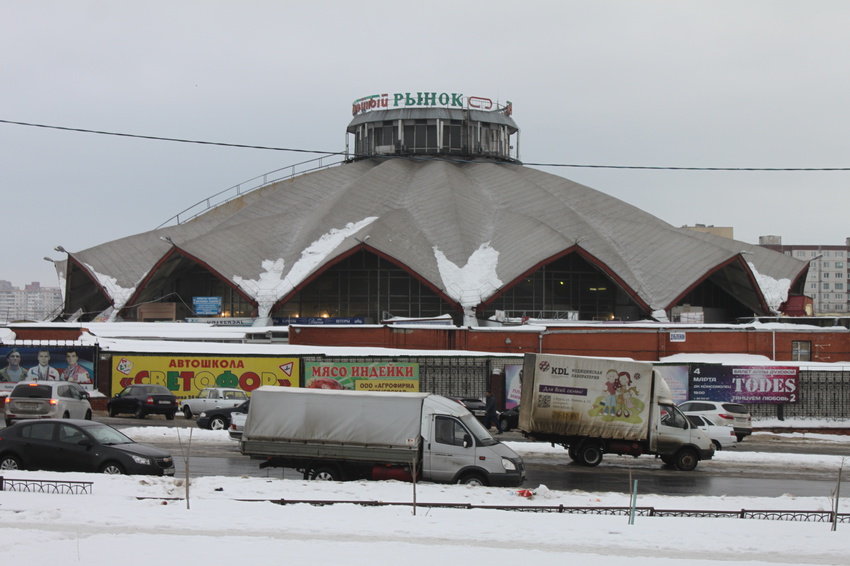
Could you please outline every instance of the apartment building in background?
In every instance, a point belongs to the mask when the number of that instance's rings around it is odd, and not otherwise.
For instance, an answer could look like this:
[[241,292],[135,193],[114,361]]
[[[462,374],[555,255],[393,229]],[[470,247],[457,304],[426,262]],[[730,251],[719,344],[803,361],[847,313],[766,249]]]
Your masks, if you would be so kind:
[[63,300],[61,291],[59,287],[42,287],[38,281],[25,285],[23,289],[14,287],[10,281],[0,280],[0,321],[10,322],[17,321],[42,321],[51,319],[63,308]]
[[844,245],[782,245],[781,236],[759,236],[759,246],[783,253],[798,259],[811,262],[805,284],[805,295],[812,298],[813,315],[831,314],[846,315],[850,310],[850,295],[847,288],[850,283],[850,268],[847,263],[850,258],[850,238],[846,239]]

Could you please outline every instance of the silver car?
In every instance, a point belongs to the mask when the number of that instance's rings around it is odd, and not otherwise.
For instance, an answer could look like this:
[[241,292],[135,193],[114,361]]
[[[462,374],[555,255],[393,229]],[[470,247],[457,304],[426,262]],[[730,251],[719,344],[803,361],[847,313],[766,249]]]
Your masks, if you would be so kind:
[[738,442],[742,441],[745,437],[752,434],[752,420],[746,405],[738,403],[699,400],[689,400],[678,405],[679,409],[685,413],[700,414],[715,424],[720,426],[729,425],[733,426]]
[[5,420],[6,426],[10,426],[14,420],[33,419],[56,418],[92,420],[92,410],[89,401],[89,394],[77,383],[65,381],[38,381],[36,382],[22,382],[15,386],[5,403]]

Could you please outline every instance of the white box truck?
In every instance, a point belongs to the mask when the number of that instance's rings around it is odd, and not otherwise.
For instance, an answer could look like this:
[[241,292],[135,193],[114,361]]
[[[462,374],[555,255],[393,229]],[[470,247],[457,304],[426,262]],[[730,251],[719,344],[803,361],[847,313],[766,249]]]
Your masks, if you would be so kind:
[[631,361],[547,354],[526,354],[524,358],[519,428],[527,438],[562,445],[574,461],[594,467],[601,462],[605,453],[623,454],[637,456],[644,454],[658,455],[663,462],[684,471],[694,470],[699,461],[713,458],[714,447],[707,435],[691,424],[676,406],[666,382],[654,372],[651,364]]
[[374,479],[413,480],[412,470],[417,470],[416,479],[438,482],[502,486],[519,486],[525,480],[525,466],[520,456],[492,436],[471,413],[457,402],[429,393],[368,392],[263,386],[254,391],[240,442],[241,453],[264,460],[260,467],[280,467],[296,469],[307,479],[335,480]]

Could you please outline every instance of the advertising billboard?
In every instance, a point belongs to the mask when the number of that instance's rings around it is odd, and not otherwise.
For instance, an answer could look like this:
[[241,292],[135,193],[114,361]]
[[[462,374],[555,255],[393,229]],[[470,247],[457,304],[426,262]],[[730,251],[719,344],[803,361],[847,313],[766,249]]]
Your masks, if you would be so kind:
[[237,388],[250,392],[264,385],[298,387],[300,382],[298,358],[176,355],[143,356],[130,354],[112,356],[112,390],[117,393],[130,384],[152,384],[165,386],[179,398],[191,398],[196,396],[201,389],[209,387],[226,387]]
[[11,391],[18,381],[50,381],[61,380],[77,382],[85,389],[94,390],[96,383],[95,361],[96,347],[68,346],[11,346],[0,348],[0,391]]
[[690,364],[691,400],[708,400],[721,402],[752,403],[798,403],[799,381],[799,367],[765,366],[732,366],[712,364]]
[[321,389],[343,389],[370,391],[419,392],[419,363],[380,362],[370,363],[316,362],[305,362],[305,387]]

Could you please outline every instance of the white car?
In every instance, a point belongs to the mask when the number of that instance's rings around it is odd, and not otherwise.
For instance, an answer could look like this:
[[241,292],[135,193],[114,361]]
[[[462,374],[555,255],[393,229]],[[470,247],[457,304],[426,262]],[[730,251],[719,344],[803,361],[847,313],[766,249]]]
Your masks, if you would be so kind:
[[18,383],[5,401],[5,420],[6,426],[10,426],[14,420],[33,419],[56,418],[92,420],[92,410],[89,400],[89,394],[77,383],[65,381],[34,381]]
[[686,416],[695,427],[703,431],[709,436],[717,451],[725,449],[734,448],[737,446],[737,439],[734,428],[730,425],[716,425],[703,415],[691,413],[685,413]]
[[235,407],[247,401],[249,397],[246,392],[240,389],[232,388],[206,388],[201,390],[196,398],[182,400],[180,404],[185,418],[189,419],[211,409]]
[[231,416],[231,422],[228,428],[228,432],[231,439],[238,441],[241,439],[244,427],[247,417],[247,413],[233,413]]
[[746,405],[738,403],[699,400],[690,400],[677,405],[683,413],[694,414],[700,414],[716,425],[733,425],[738,442],[742,441],[745,437],[752,434],[752,418]]

